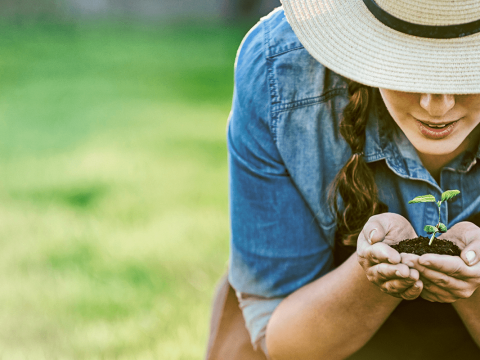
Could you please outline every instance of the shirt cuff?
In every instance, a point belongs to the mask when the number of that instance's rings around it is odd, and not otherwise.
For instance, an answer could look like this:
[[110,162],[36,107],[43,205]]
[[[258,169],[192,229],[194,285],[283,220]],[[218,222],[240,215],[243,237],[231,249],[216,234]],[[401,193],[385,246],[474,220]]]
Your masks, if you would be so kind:
[[265,340],[266,328],[273,312],[283,299],[283,297],[269,298],[263,297],[237,292],[236,293],[245,321],[246,327],[250,334],[252,344],[255,350],[261,349],[269,359]]

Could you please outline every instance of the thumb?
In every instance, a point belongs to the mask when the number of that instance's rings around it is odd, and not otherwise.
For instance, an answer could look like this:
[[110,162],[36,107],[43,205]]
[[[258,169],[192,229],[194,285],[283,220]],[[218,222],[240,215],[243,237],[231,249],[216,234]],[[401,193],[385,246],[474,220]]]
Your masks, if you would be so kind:
[[478,255],[480,248],[479,246],[473,246],[473,244],[471,244],[464,249],[463,249],[461,253],[461,257],[463,260],[467,265],[472,266],[478,263]]
[[365,225],[362,231],[363,235],[370,245],[372,245],[376,243],[384,240],[386,235],[385,230],[381,223],[379,221],[375,220],[372,218],[370,218]]
[[474,231],[469,231],[465,234],[465,238],[467,245],[462,251],[460,256],[467,265],[472,266],[476,264],[480,261],[480,229]]

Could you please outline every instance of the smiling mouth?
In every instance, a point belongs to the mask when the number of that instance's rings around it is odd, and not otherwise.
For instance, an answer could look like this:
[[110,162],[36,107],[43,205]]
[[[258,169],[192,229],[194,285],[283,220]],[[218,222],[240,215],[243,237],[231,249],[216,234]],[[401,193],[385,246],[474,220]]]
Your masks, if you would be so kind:
[[443,123],[431,124],[433,123],[424,122],[416,118],[416,120],[419,130],[426,138],[434,140],[440,140],[445,138],[449,136],[454,130],[456,126],[461,119],[456,120]]

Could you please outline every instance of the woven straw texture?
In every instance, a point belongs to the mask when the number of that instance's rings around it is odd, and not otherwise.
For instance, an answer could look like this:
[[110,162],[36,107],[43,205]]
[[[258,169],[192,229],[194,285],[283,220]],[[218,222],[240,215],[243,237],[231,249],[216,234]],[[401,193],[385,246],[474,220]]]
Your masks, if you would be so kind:
[[[300,41],[311,55],[326,67],[352,80],[371,86],[409,92],[459,94],[480,93],[480,33],[453,39],[430,39],[404,34],[388,27],[376,19],[361,0],[282,0],[286,16],[289,22]],[[376,0],[377,4],[394,16],[409,22],[425,25],[456,25],[480,19],[480,0]]]

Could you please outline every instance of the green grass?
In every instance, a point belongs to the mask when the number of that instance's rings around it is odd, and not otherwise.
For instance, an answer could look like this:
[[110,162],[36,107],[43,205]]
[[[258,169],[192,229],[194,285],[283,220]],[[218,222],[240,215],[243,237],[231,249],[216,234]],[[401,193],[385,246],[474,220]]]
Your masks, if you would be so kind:
[[228,253],[227,169],[225,131],[233,87],[233,63],[236,50],[246,30],[244,26],[226,28],[219,25],[167,26],[91,23],[82,25],[62,25],[0,26],[0,290],[0,359],[203,359],[207,338],[210,307],[215,282],[225,270]]

